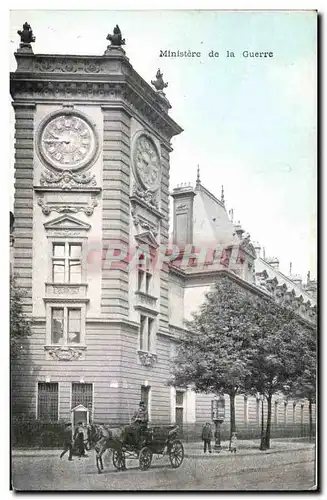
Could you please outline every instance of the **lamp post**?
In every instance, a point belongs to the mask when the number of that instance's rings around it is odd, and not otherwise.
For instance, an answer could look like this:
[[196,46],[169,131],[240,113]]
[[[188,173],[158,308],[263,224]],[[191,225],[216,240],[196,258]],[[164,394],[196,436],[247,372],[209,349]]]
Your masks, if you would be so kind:
[[260,395],[261,405],[261,437],[260,450],[265,450],[266,448],[265,444],[264,431],[264,395],[262,394]]
[[215,425],[215,439],[214,450],[220,453],[221,447],[221,424],[224,420],[225,416],[225,400],[223,394],[211,401],[212,419]]

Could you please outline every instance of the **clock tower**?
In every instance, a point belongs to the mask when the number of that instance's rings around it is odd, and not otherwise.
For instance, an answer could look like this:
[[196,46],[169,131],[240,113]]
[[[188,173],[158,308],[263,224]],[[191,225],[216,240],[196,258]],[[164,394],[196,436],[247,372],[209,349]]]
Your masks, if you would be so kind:
[[34,37],[30,26],[25,22],[16,56],[17,68],[10,76],[10,88],[15,114],[15,226],[14,271],[17,275],[17,284],[25,291],[24,310],[31,320],[32,332],[23,354],[12,367],[13,412],[33,415],[40,420],[70,419],[70,410],[80,403],[90,409],[92,420],[114,424],[128,422],[132,411],[141,398],[147,400],[151,421],[170,422],[169,360],[168,271],[158,257],[168,245],[169,191],[169,155],[171,151],[171,138],[183,131],[168,114],[170,106],[164,92],[163,75],[158,71],[152,87],[135,71],[122,47],[124,43],[119,28],[106,38],[112,42],[101,56],[34,54],[32,48]]

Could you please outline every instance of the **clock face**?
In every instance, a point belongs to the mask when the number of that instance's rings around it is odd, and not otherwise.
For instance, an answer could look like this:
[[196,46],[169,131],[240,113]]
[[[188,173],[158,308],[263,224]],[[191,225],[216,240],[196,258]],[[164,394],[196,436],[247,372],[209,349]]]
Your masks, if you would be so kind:
[[91,162],[96,153],[97,147],[96,137],[89,123],[79,116],[72,114],[59,114],[45,123],[40,132],[39,149],[41,156],[47,164],[61,170],[70,169],[78,169],[84,167]]
[[160,158],[156,147],[152,139],[144,134],[140,134],[135,141],[134,148],[134,164],[138,178],[145,188],[151,191],[158,189],[160,180]]

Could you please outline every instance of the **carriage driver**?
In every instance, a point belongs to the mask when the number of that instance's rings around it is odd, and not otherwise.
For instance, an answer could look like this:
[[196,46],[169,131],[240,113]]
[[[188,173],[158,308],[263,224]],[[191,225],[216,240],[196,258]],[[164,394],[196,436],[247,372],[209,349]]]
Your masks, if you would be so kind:
[[132,426],[134,431],[135,439],[136,437],[136,442],[137,444],[141,436],[142,431],[146,430],[148,425],[148,412],[146,407],[144,401],[139,402],[139,407],[134,414],[132,418]]

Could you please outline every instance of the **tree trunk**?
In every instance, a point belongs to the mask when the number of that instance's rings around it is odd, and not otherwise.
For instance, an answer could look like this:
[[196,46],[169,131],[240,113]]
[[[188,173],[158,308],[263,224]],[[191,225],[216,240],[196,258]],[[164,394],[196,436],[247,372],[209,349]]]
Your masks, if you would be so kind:
[[309,439],[310,443],[312,441],[313,433],[313,427],[312,410],[312,398],[309,398]]
[[230,402],[230,446],[231,444],[232,433],[236,432],[236,427],[235,408],[235,392],[233,392],[229,394]]
[[270,449],[270,444],[271,426],[272,406],[272,395],[269,395],[267,398],[267,423],[266,428],[265,443],[265,447],[266,449]]

